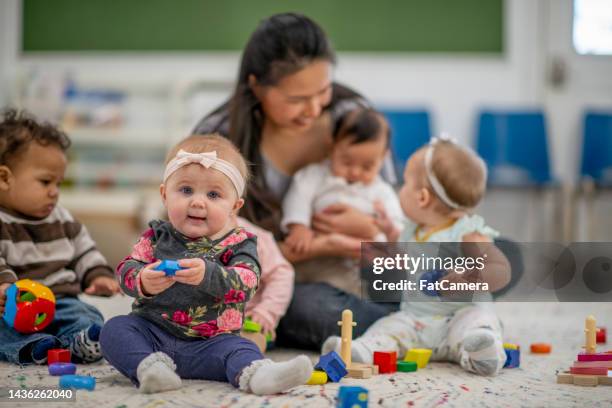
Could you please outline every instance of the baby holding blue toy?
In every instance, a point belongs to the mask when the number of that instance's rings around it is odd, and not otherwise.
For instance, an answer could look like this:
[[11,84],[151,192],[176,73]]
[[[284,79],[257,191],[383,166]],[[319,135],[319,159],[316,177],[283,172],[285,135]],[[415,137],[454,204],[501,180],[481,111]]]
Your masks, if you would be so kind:
[[[411,347],[432,349],[432,360],[456,362],[469,372],[491,376],[498,374],[506,360],[502,339],[501,323],[490,307],[492,303],[479,300],[491,300],[490,294],[504,287],[510,281],[510,268],[505,256],[492,244],[492,240],[498,233],[488,226],[480,216],[471,214],[471,209],[477,206],[484,194],[486,185],[486,168],[482,160],[473,152],[449,140],[434,139],[430,144],[416,151],[406,165],[404,177],[405,183],[399,192],[400,202],[407,219],[403,231],[397,230],[380,207],[380,227],[392,241],[444,243],[436,246],[451,252],[454,257],[461,255],[476,258],[486,253],[486,266],[479,272],[452,271],[434,272],[437,280],[444,279],[451,283],[476,281],[487,283],[490,291],[468,301],[448,301],[454,293],[416,290],[405,291],[401,310],[377,321],[361,336],[352,342],[352,359],[356,362],[372,363],[373,351],[396,351],[400,359]],[[340,349],[340,337],[333,336],[327,339],[322,348],[323,353]],[[431,271],[420,270],[419,273],[428,273],[431,281]]]
[[[130,254],[117,267],[116,274],[124,293],[135,298],[130,315],[116,317],[108,321],[101,334],[102,353],[106,359],[146,394],[181,388],[181,378],[229,382],[241,390],[261,395],[277,393],[306,383],[312,373],[312,364],[306,356],[299,356],[287,362],[276,363],[264,358],[255,344],[239,335],[243,322],[246,302],[254,295],[260,280],[260,266],[257,256],[257,237],[237,225],[235,216],[244,203],[243,196],[248,178],[247,164],[236,147],[229,140],[217,135],[198,135],[188,137],[172,149],[168,156],[160,191],[162,200],[167,210],[169,221],[153,220]],[[161,260],[177,261],[180,269],[172,268],[159,271]]]

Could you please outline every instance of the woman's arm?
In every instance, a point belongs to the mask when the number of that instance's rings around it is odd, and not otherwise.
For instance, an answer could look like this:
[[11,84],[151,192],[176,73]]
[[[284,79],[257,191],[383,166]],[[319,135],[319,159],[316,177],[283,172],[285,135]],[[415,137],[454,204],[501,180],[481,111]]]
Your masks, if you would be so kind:
[[291,263],[299,262],[319,257],[328,256],[350,257],[357,259],[360,257],[361,249],[361,241],[360,239],[337,233],[322,234],[315,237],[312,241],[309,250],[306,252],[298,253],[290,248],[283,242],[279,242],[279,247],[284,257]]

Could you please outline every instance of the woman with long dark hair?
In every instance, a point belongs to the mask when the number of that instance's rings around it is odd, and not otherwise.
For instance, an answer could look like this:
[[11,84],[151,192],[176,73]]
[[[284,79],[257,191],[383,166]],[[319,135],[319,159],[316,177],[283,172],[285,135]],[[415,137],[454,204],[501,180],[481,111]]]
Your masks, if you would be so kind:
[[[325,159],[330,151],[333,136],[345,114],[359,106],[368,106],[367,101],[356,92],[334,82],[332,78],[335,55],[328,39],[319,25],[307,17],[292,12],[272,16],[262,21],[252,34],[243,52],[236,87],[230,99],[198,124],[193,132],[200,134],[216,132],[223,134],[235,143],[252,166],[253,177],[241,215],[256,224],[273,232],[277,240],[283,241],[280,225],[282,199],[290,185],[292,174],[306,165]],[[370,303],[323,282],[296,284],[293,301],[277,330],[277,343],[287,346],[318,349],[327,337],[338,332],[337,322],[343,309],[351,309],[358,323],[354,335],[359,335],[372,323],[389,312],[394,306]],[[295,265],[297,281],[300,282],[300,262],[323,257],[335,257],[358,256],[359,250],[352,241],[343,239],[340,233],[370,239],[378,232],[374,218],[346,205],[336,205],[313,217],[312,227],[328,237],[323,244],[312,246],[307,253],[296,254],[280,243],[284,255]],[[382,175],[394,182],[391,170]],[[386,169],[392,169],[391,163],[387,163]]]

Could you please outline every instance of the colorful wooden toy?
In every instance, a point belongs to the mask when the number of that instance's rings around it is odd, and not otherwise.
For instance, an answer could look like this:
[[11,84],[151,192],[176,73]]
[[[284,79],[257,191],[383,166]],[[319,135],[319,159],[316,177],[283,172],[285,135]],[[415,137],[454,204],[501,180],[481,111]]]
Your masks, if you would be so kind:
[[338,393],[336,408],[367,408],[368,402],[368,390],[362,387],[356,386],[341,386]]
[[322,385],[326,383],[327,383],[328,379],[327,373],[325,371],[315,370],[314,370],[310,378],[307,383],[309,385]]
[[342,321],[337,322],[340,327],[341,325],[341,357],[345,364],[347,368],[351,368],[351,353],[352,331],[352,327],[356,326],[356,322],[352,322],[353,314],[351,310],[345,309],[342,313]]
[[160,271],[164,271],[167,277],[168,276],[175,276],[176,272],[179,270],[184,269],[179,265],[178,261],[172,260],[162,260],[162,261],[155,269],[155,270]]
[[243,325],[242,330],[248,332],[252,332],[256,333],[260,333],[262,328],[260,324],[251,320],[250,318],[246,318]]
[[596,337],[596,343],[599,344],[604,344],[607,342],[607,338],[606,337],[607,331],[605,327],[599,327],[597,328]]
[[41,331],[52,322],[55,312],[55,296],[49,288],[37,282],[28,279],[24,279],[16,282],[7,288],[5,293],[6,297],[5,309],[3,317],[7,325],[12,328],[21,333],[27,334]]
[[381,351],[375,351],[373,354],[373,360],[374,364],[378,366],[380,373],[392,373],[397,371],[397,354],[395,351],[391,352]]
[[515,368],[520,367],[520,349],[506,348],[504,348],[505,353],[507,358],[505,363],[503,367],[506,368]]
[[414,348],[416,349],[410,349],[405,356],[404,361],[412,361],[417,363],[419,369],[425,368],[427,364],[432,353],[432,349],[420,349]]
[[504,350],[505,349],[519,350],[520,348],[520,346],[516,344],[512,343],[503,343]]
[[63,389],[69,388],[74,389],[83,389],[91,391],[95,390],[96,382],[96,378],[91,376],[69,375],[62,375],[59,380],[59,387]]
[[586,351],[578,354],[577,359],[570,368],[570,370],[557,375],[557,383],[562,384],[571,384],[583,386],[612,385],[612,351],[601,353],[596,352],[596,324],[594,316],[588,316],[585,321],[585,344],[583,347]]
[[531,344],[530,349],[532,353],[541,354],[547,354],[551,352],[552,347],[550,344],[546,343],[535,343]]
[[57,363],[53,363],[48,366],[48,370],[50,375],[54,376],[58,376],[72,374],[76,374],[76,365],[72,363],[59,362]]
[[416,362],[412,361],[401,361],[397,363],[397,371],[402,372],[412,372],[417,371],[418,366]]
[[335,351],[331,351],[331,352],[320,357],[319,361],[315,367],[314,366],[315,370],[321,370],[326,372],[329,379],[333,382],[338,382],[343,377],[347,375],[346,367],[343,361],[339,355]]
[[47,364],[50,365],[54,363],[71,363],[71,353],[69,349],[50,349],[47,353]]

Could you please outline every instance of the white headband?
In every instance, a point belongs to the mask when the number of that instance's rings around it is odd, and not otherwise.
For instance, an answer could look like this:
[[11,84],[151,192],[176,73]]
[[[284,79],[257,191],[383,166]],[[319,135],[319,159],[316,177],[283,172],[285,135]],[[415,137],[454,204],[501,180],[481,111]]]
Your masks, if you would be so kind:
[[162,181],[165,183],[169,176],[182,167],[194,163],[199,164],[206,168],[213,168],[221,172],[228,177],[234,186],[237,192],[239,197],[241,197],[244,191],[245,183],[244,179],[238,169],[232,163],[217,157],[217,152],[215,151],[200,153],[190,153],[180,149],[176,156],[167,164]]
[[[456,139],[450,138],[447,134],[443,133],[438,137],[434,137],[430,142],[425,155],[425,167],[428,180],[437,196],[448,206],[454,209],[464,209],[464,207],[458,204],[449,197],[448,196],[444,188],[435,175],[432,168],[432,163],[435,146],[440,142],[448,142],[458,145]],[[486,167],[483,161],[479,158],[482,167],[486,178]]]

